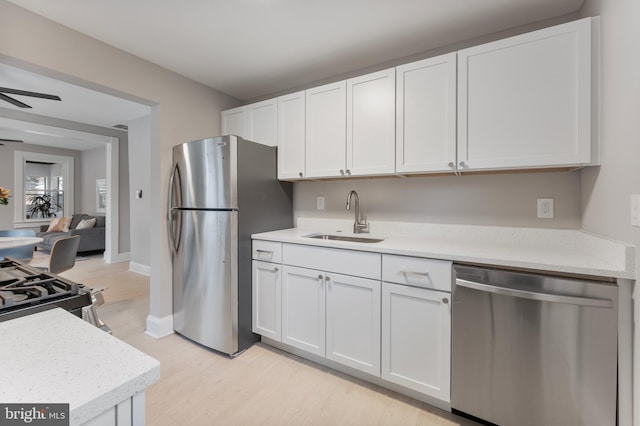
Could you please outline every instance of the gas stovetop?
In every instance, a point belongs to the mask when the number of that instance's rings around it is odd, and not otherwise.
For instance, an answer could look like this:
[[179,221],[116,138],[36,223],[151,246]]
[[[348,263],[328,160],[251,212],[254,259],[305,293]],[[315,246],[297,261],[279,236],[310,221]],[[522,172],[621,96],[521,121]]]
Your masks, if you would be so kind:
[[44,272],[38,269],[24,264],[14,259],[6,258],[0,262],[0,321],[6,320],[56,307],[60,307],[81,317],[81,308],[92,304],[91,292],[82,285],[48,272]]

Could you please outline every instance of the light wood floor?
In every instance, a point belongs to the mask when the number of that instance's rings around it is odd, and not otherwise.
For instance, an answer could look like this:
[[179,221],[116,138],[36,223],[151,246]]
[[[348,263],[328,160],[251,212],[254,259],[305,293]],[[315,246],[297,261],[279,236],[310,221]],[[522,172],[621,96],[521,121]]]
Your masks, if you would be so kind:
[[161,380],[148,388],[146,395],[146,415],[148,425],[247,425],[473,425],[477,424],[441,410],[331,370],[260,343],[255,345],[233,360],[213,352],[175,334],[158,341],[144,334],[146,317],[148,313],[149,278],[127,271],[128,263],[105,265],[99,256],[75,263],[75,268],[60,275],[90,286],[104,286],[106,303],[99,308],[99,316],[113,329],[113,335],[155,358],[161,362]]

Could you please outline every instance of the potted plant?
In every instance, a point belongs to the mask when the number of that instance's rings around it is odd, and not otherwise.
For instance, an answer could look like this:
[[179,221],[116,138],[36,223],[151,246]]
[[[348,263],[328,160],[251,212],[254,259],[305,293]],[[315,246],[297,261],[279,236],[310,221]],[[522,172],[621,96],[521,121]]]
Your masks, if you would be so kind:
[[29,218],[47,218],[54,217],[59,209],[61,209],[61,207],[54,199],[51,195],[47,194],[40,194],[28,198],[29,204],[27,211]]
[[10,194],[9,196],[10,190],[0,187],[0,205],[8,205]]

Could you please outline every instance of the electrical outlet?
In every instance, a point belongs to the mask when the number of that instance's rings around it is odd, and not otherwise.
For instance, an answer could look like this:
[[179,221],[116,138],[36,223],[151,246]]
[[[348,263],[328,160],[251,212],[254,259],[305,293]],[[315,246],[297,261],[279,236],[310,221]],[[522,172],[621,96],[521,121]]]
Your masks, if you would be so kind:
[[554,199],[550,198],[537,198],[537,218],[554,218]]
[[633,226],[640,227],[640,195],[631,195],[631,225]]
[[325,199],[324,197],[318,196],[316,202],[317,200],[317,210],[324,210],[325,208]]

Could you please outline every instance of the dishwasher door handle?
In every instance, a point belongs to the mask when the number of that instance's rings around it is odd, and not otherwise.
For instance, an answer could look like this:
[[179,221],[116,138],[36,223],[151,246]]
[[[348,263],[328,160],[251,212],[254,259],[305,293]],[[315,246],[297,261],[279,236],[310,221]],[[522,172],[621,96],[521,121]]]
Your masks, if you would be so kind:
[[566,296],[562,295],[514,289],[497,286],[460,279],[456,279],[456,285],[476,290],[502,295],[516,297],[526,299],[556,303],[561,303],[582,306],[604,308],[613,308],[613,301],[609,299],[590,298],[575,296]]

